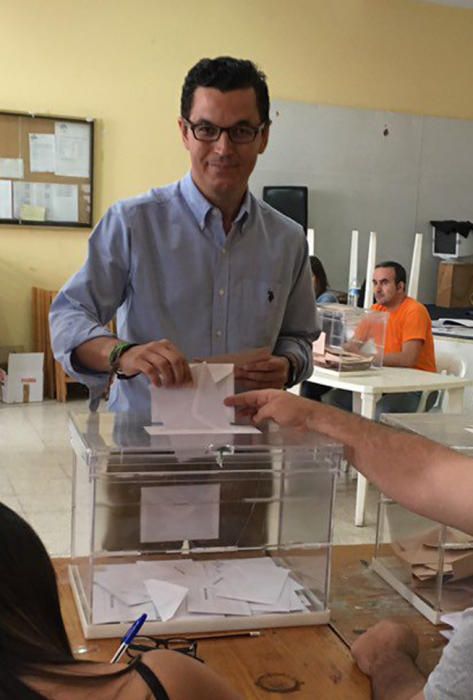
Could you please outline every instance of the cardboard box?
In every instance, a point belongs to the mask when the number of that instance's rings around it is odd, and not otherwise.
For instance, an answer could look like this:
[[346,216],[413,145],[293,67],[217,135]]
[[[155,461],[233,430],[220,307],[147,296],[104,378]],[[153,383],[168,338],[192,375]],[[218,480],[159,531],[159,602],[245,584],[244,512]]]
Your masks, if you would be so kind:
[[43,375],[44,353],[10,353],[8,360],[8,366],[7,375],[2,377],[1,384],[1,398],[4,403],[25,403],[43,401]]
[[473,306],[473,263],[445,262],[440,262],[438,270],[436,305],[442,307],[463,307]]

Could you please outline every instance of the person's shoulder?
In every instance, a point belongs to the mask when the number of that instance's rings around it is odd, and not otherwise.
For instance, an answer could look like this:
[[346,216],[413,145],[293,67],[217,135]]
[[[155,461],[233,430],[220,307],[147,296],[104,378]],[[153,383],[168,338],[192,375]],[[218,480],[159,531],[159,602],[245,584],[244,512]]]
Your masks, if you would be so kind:
[[178,183],[171,184],[158,188],[153,188],[144,193],[120,200],[114,203],[110,208],[109,213],[128,219],[132,218],[138,213],[143,213],[150,209],[154,209],[167,206],[173,202],[178,194]]
[[337,296],[332,292],[331,291],[327,291],[318,296],[315,303],[320,304],[337,303],[338,301]]
[[416,300],[411,297],[406,297],[402,305],[401,305],[404,309],[405,313],[411,315],[415,315],[422,318],[428,318],[430,321],[430,316],[427,309],[424,304]]
[[146,664],[159,680],[169,696],[170,700],[183,700],[189,697],[189,688],[192,688],[193,699],[200,700],[217,697],[221,700],[241,700],[239,695],[230,688],[227,683],[203,663],[181,653],[168,650],[158,650],[147,652],[142,658],[142,662]]

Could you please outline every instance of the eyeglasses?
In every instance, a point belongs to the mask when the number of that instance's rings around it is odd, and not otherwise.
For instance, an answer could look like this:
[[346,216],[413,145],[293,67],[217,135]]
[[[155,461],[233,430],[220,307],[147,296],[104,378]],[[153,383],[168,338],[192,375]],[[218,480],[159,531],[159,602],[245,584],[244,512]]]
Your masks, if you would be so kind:
[[142,636],[137,636],[127,648],[126,653],[131,660],[148,651],[159,649],[166,649],[176,651],[192,657],[199,661],[204,662],[197,655],[197,640],[182,638],[162,638]]
[[256,138],[258,134],[262,132],[266,125],[265,121],[257,127],[253,127],[249,125],[236,125],[228,127],[221,127],[207,122],[197,123],[193,123],[188,120],[184,120],[185,124],[190,128],[196,140],[207,142],[213,142],[218,141],[223,131],[227,133],[231,142],[238,144],[247,144],[253,142]]

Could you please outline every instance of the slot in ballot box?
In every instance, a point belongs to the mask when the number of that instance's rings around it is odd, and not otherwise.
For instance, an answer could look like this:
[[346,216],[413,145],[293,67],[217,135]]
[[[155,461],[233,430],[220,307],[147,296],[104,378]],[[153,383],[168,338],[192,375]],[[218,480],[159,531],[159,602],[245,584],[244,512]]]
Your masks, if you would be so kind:
[[[373,570],[377,573],[434,624],[439,624],[444,613],[458,611],[473,606],[473,536],[413,513],[394,501],[381,495],[379,502],[375,553],[372,563]],[[473,457],[473,415],[425,414],[382,414],[381,421],[394,427],[411,431],[452,448]]]
[[141,613],[148,613],[144,633],[171,634],[327,623],[329,617],[328,599],[333,509],[336,479],[343,448],[324,436],[277,430],[253,433],[217,434],[149,435],[139,417],[127,414],[92,413],[71,415],[70,428],[73,453],[73,494],[70,580],[86,638],[120,636]]

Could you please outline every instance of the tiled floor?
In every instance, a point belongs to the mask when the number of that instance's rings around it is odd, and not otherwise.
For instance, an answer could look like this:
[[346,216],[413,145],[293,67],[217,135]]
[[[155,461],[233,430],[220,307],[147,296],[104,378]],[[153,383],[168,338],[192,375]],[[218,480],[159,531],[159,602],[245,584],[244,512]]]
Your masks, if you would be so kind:
[[[87,403],[82,400],[74,400],[63,404],[52,401],[26,405],[8,405],[0,403],[0,500],[14,509],[29,521],[41,537],[51,555],[68,554],[70,546],[71,481],[71,450],[69,444],[67,423],[69,411],[87,411]],[[361,529],[353,526],[356,482],[344,473],[339,480],[336,500],[334,542],[348,544],[374,542],[377,495],[374,488],[370,487],[368,492],[366,526]]]

